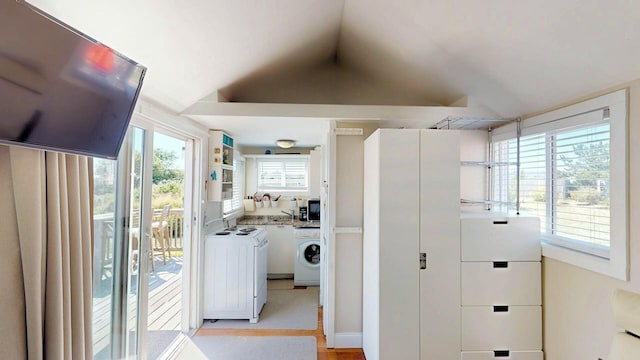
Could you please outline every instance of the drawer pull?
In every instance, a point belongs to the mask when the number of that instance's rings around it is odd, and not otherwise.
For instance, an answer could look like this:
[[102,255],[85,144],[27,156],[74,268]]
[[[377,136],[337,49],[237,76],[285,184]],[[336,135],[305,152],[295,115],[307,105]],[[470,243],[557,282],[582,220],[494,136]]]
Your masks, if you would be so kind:
[[499,357],[509,357],[510,353],[510,351],[508,350],[495,350],[494,353],[494,357],[498,358]]
[[496,261],[498,262],[493,262],[493,268],[508,268],[508,262],[504,261]]
[[509,311],[508,306],[504,305],[500,305],[496,306],[493,306],[493,311],[496,312],[507,312]]
[[508,224],[508,220],[494,220],[493,223],[495,225],[506,225]]

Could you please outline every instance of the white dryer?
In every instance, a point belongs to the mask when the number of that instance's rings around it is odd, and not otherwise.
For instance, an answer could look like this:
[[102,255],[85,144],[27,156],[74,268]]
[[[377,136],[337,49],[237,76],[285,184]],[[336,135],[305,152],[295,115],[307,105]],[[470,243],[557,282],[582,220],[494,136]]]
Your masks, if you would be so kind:
[[295,228],[294,233],[296,250],[294,270],[294,286],[320,286],[320,262],[321,258],[320,239],[320,232],[319,228]]

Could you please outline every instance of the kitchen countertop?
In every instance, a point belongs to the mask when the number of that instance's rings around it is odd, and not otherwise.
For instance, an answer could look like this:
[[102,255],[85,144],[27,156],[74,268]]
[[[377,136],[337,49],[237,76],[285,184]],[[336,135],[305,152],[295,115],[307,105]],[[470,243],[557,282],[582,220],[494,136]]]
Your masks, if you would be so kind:
[[265,216],[245,216],[235,221],[237,225],[291,225],[298,228],[320,228],[320,222],[313,222],[301,221],[296,218],[292,222],[291,217],[284,215],[285,216],[277,215],[269,215]]

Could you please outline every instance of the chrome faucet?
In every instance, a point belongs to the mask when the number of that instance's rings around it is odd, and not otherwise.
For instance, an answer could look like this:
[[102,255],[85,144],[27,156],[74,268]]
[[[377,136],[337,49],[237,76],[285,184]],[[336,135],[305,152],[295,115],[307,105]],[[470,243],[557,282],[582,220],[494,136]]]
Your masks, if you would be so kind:
[[281,212],[290,216],[291,216],[291,222],[295,221],[294,220],[295,214],[295,210],[291,210],[291,213],[287,212],[283,210],[281,210]]

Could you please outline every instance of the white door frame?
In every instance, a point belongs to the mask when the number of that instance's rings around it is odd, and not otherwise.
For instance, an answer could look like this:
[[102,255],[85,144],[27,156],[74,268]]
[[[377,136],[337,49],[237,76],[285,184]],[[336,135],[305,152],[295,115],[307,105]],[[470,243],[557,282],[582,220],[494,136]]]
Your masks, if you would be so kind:
[[[193,157],[191,162],[187,164],[187,168],[192,167],[192,179],[185,178],[185,199],[188,195],[192,200],[190,219],[185,225],[190,224],[192,241],[183,250],[185,257],[182,268],[190,270],[189,286],[183,287],[183,299],[189,298],[189,303],[183,303],[183,307],[189,309],[188,320],[188,328],[182,328],[186,332],[194,332],[202,323],[202,309],[199,289],[202,289],[202,260],[203,248],[201,239],[203,228],[204,208],[205,198],[204,184],[206,177],[208,157],[206,151],[208,147],[208,129],[184,117],[170,113],[153,104],[143,101],[134,118],[144,118],[156,124],[165,131],[182,136],[193,141],[193,143],[187,142],[187,151],[192,145]],[[187,191],[191,191],[190,197]],[[185,220],[187,215],[185,211]]]
[[[201,228],[198,224],[201,212],[201,201],[202,191],[200,179],[202,174],[202,140],[200,136],[178,129],[172,124],[144,114],[137,113],[132,117],[131,125],[142,128],[150,134],[145,139],[145,152],[153,155],[153,133],[158,132],[185,141],[185,181],[184,193],[185,205],[184,210],[183,235],[185,240],[183,246],[183,269],[189,273],[183,273],[182,288],[182,309],[188,309],[188,311],[182,311],[181,330],[185,334],[199,326],[198,289],[198,274],[200,245]],[[144,331],[139,331],[139,355],[143,358],[147,358],[147,330],[145,325]],[[140,263],[146,266],[140,268],[142,284],[148,284],[148,266],[145,261]],[[147,161],[144,170],[146,174],[151,174],[153,169],[152,161]],[[151,190],[152,182],[152,176],[145,176],[144,186]],[[148,300],[148,286],[142,286],[143,293],[138,294]],[[147,306],[145,300],[144,304],[139,304],[139,309],[146,314]],[[148,207],[147,211],[151,211],[151,201],[146,201],[143,206]]]
[[[139,266],[138,271],[138,290],[137,319],[138,323],[137,330],[137,348],[138,358],[143,359],[148,358],[148,351],[147,347],[148,341],[148,333],[147,329],[148,325],[148,304],[149,262],[145,260],[148,259],[151,250],[149,246],[151,234],[151,222],[149,216],[140,217],[140,222],[139,249],[138,262]],[[153,141],[154,123],[143,119],[135,119],[135,115],[130,122],[130,128],[135,127],[144,130],[143,169],[141,209],[141,214],[151,214],[151,199],[153,160]]]
[[335,269],[336,259],[335,231],[336,217],[335,205],[336,203],[336,150],[337,136],[335,132],[336,125],[336,121],[332,119],[329,123],[327,138],[327,151],[326,155],[327,167],[327,180],[326,189],[327,193],[326,200],[326,207],[328,223],[324,224],[320,223],[323,227],[322,236],[326,238],[326,264],[327,269],[326,274],[326,288],[324,292],[325,298],[323,304],[323,326],[326,339],[327,348],[335,348],[335,295],[336,273]]
[[[129,127],[117,161],[116,202],[114,258],[114,277],[111,346],[111,356],[115,358],[128,358],[130,353],[129,348],[131,338],[129,332],[129,317],[130,303],[128,298],[131,278],[131,265],[132,255],[130,251],[130,232],[131,186],[132,158],[133,127]],[[139,313],[146,313],[146,302],[141,301],[140,291],[145,291],[144,287],[140,287],[141,279],[147,269],[146,261],[138,261],[138,283],[135,350],[139,354],[146,356],[145,349],[141,353],[142,345],[146,340],[146,334],[141,334]],[[148,213],[148,209],[144,205],[143,198],[138,230],[139,240],[138,244],[139,248],[138,259],[145,259],[150,228],[149,220],[144,215]],[[143,192],[147,191],[144,184],[140,184]],[[146,132],[146,128],[133,125],[140,128]],[[142,155],[146,155],[146,147]]]

